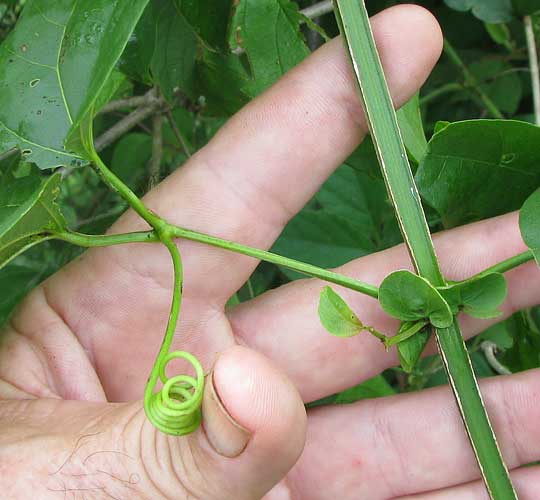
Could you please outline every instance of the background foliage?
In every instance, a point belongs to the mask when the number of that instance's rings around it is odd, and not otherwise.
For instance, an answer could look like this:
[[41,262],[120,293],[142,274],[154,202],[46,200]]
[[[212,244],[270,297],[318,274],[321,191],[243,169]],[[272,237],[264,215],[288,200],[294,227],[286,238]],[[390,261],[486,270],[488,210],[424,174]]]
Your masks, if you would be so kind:
[[[150,0],[116,66],[97,98],[96,144],[106,162],[138,195],[184,164],[191,155],[205,145],[229,117],[338,31],[332,15],[307,17],[316,1],[256,0]],[[448,48],[421,91],[400,114],[400,122],[433,232],[518,209],[540,183],[540,129],[534,125],[528,57],[522,15],[534,14],[540,7],[536,0],[426,0],[419,3],[431,10],[442,25]],[[371,144],[367,139],[331,177],[305,208],[290,222],[272,250],[278,253],[329,268],[400,243],[401,238]],[[91,168],[66,169],[66,161],[25,146],[20,154],[10,149],[15,143],[0,129],[0,181],[4,174],[22,178],[37,167],[58,163],[63,175],[59,203],[70,227],[86,233],[103,233],[127,207],[102,184]],[[500,362],[513,372],[540,366],[540,311],[536,308],[518,313],[468,343],[478,376],[494,376],[493,343]],[[79,254],[80,249],[57,242],[48,242],[15,259],[0,272],[0,323],[5,322],[16,304],[33,287]],[[410,375],[397,368],[323,402],[347,403],[359,399],[418,389],[446,382],[439,357],[424,359]],[[46,83],[46,70],[37,76],[29,68],[19,77],[30,83],[19,95],[0,77],[0,105],[5,110],[15,106],[28,106],[28,112],[47,115],[47,127],[38,133],[51,134],[64,123],[50,99],[33,103],[31,89]],[[9,66],[12,56],[28,56],[25,42],[17,39],[17,22],[25,0],[0,1],[0,40],[8,38],[0,47],[0,68]],[[245,301],[300,275],[263,263],[231,302]],[[101,34],[99,20],[87,20],[86,43],[92,44]],[[38,55],[43,62],[58,54],[53,42],[43,44]],[[371,13],[401,2],[368,0]],[[50,42],[55,37],[53,23],[42,37]],[[516,121],[483,121],[500,116]],[[44,20],[36,20],[39,30],[45,30]],[[54,63],[70,71],[65,60]],[[7,215],[0,211],[0,226]],[[533,16],[535,30],[540,19]]]

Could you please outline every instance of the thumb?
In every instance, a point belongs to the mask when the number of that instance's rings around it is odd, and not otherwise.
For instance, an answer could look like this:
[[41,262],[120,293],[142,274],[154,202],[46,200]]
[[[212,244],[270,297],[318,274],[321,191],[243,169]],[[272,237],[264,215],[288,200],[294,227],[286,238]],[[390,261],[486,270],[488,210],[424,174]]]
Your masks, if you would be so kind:
[[58,498],[59,493],[99,494],[119,499],[147,498],[158,499],[243,500],[259,499],[282,480],[302,452],[305,435],[306,417],[304,407],[294,386],[262,355],[243,347],[233,347],[220,355],[207,379],[203,407],[203,426],[191,435],[179,438],[165,435],[155,429],[146,418],[141,403],[109,404],[54,400],[35,400],[0,402],[0,424],[3,430],[0,440],[0,488],[8,493],[8,498]]

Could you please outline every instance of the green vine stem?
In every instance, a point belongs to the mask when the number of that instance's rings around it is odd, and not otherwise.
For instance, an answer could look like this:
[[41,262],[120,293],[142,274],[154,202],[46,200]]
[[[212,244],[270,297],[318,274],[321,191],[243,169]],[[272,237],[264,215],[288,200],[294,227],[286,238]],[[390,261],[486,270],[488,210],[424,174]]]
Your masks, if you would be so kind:
[[64,241],[77,246],[89,248],[98,247],[103,247],[133,243],[156,243],[161,241],[154,231],[147,231],[145,232],[137,232],[120,234],[104,235],[90,235],[73,232],[53,233],[52,236],[55,239]]
[[532,251],[528,250],[496,264],[492,266],[469,278],[469,280],[477,279],[485,276],[492,273],[505,273],[522,265],[529,262],[534,260],[534,255]]
[[[278,265],[311,277],[316,278],[359,292],[376,299],[378,298],[378,288],[373,285],[360,281],[345,275],[266,251],[255,248],[165,223],[164,227],[174,237],[201,243],[244,255],[266,262]],[[89,235],[73,232],[54,233],[51,237],[76,245],[87,248],[108,246],[132,243],[154,243],[162,241],[155,231],[148,231],[113,235]]]
[[[346,43],[360,90],[361,97],[389,194],[393,202],[400,227],[415,267],[420,275],[437,287],[446,285],[440,270],[423,209],[414,181],[380,59],[377,51],[364,1],[352,0],[334,0],[336,16]],[[517,498],[486,412],[463,338],[456,318],[450,328],[435,330],[439,348],[450,382],[489,494],[493,500],[513,500]]]
[[174,226],[170,226],[170,229],[176,237],[194,241],[238,253],[287,268],[312,277],[318,278],[324,281],[339,285],[364,294],[376,299],[378,298],[378,288],[374,286],[341,274],[272,253],[244,245]]

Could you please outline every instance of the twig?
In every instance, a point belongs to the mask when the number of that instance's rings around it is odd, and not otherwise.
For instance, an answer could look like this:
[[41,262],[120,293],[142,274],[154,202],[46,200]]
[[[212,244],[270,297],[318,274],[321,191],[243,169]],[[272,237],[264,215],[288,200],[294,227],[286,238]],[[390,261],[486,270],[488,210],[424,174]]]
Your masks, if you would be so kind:
[[12,148],[0,154],[0,162],[1,162],[10,158],[16,154],[20,150],[17,148]]
[[161,165],[163,157],[163,115],[160,113],[153,116],[153,129],[152,156],[149,165],[149,175],[148,190],[152,189],[159,183],[161,172]]
[[502,375],[511,375],[512,373],[509,369],[499,362],[495,355],[498,350],[498,345],[490,341],[483,341],[480,346],[480,347],[484,354],[488,363],[495,372]]
[[172,129],[174,134],[187,157],[191,157],[192,154],[188,145],[174,118],[170,109],[169,108],[166,112],[167,119]]
[[101,151],[113,143],[151,115],[162,105],[158,102],[157,104],[137,109],[121,120],[108,130],[102,135],[96,139],[95,144],[96,151],[100,152]]
[[331,0],[326,0],[313,5],[302,10],[301,13],[305,16],[311,19],[327,14],[333,11],[333,5]]
[[103,107],[99,112],[100,114],[104,114],[113,112],[128,108],[136,108],[150,106],[164,101],[163,99],[158,97],[155,89],[153,88],[143,95],[135,96],[110,102]]
[[540,126],[540,74],[534,29],[534,28],[531,16],[525,16],[524,19],[525,32],[526,36],[529,62],[531,75],[531,82],[532,88],[534,109],[535,123]]

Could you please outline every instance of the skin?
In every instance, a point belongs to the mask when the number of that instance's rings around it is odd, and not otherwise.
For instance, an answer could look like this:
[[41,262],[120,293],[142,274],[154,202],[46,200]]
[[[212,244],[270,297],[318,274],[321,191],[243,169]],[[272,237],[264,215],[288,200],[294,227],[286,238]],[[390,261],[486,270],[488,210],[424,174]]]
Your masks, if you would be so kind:
[[[483,499],[486,495],[449,388],[441,388],[305,412],[303,404],[362,381],[397,363],[395,352],[386,353],[376,340],[367,335],[345,340],[331,337],[319,325],[316,310],[321,281],[301,280],[225,312],[225,301],[244,283],[258,263],[252,259],[182,240],[179,244],[186,269],[184,309],[174,348],[194,352],[209,372],[204,408],[205,426],[189,437],[178,439],[158,434],[145,419],[140,400],[169,313],[172,279],[170,260],[165,249],[146,245],[90,250],[26,297],[3,334],[0,349],[0,490],[6,498],[229,499],[303,500],[334,499]],[[284,226],[364,137],[366,128],[341,40],[326,45],[233,118],[204,149],[145,198],[147,205],[173,223],[262,248],[269,248]],[[521,499],[533,499],[540,486],[540,469],[519,467],[538,459],[540,452],[540,372],[531,371],[481,382],[481,389]],[[420,7],[399,5],[373,18],[375,33],[396,105],[402,104],[421,86],[440,54],[442,38],[436,21]],[[434,240],[446,277],[458,280],[524,250],[515,213],[437,235]],[[406,249],[399,247],[349,263],[340,271],[377,285],[392,270],[410,267]],[[504,315],[539,302],[540,272],[530,263],[508,274],[510,297],[504,307]],[[371,298],[341,291],[365,323],[387,333],[396,327]],[[126,213],[111,230],[117,232],[146,229],[134,213]],[[464,331],[468,337],[484,329],[487,323],[463,318]]]

